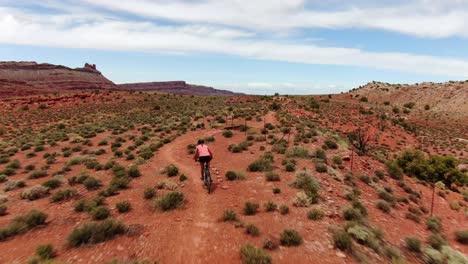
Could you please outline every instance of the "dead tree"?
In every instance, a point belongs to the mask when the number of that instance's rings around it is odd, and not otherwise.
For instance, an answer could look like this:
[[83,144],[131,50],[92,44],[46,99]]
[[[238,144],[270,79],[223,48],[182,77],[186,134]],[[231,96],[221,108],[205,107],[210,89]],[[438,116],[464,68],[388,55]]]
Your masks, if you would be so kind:
[[371,127],[365,130],[364,130],[360,128],[352,132],[348,133],[348,138],[351,143],[359,152],[359,154],[364,155],[366,154],[369,148],[368,146],[370,141],[374,138],[375,134],[375,127]]

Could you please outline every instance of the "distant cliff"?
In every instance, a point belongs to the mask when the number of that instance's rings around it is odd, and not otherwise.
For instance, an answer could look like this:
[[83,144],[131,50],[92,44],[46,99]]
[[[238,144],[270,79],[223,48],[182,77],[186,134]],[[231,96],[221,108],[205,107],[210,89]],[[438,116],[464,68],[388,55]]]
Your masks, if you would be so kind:
[[59,65],[47,64],[39,64],[35,62],[0,62],[0,97],[13,96],[18,96],[72,90],[116,89],[116,85],[105,77],[97,70],[95,65],[86,63],[84,67],[74,69]]
[[168,82],[154,82],[138,83],[134,83],[122,84],[118,85],[118,89],[124,90],[141,91],[152,91],[184,95],[212,96],[229,96],[240,95],[230,91],[214,89],[215,88],[198,85],[188,84],[184,81],[170,81]]

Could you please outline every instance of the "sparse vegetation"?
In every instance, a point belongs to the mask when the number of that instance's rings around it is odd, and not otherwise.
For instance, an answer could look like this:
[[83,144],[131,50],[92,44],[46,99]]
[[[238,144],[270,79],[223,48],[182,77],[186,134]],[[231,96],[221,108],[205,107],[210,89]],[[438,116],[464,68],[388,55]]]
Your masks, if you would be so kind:
[[155,207],[163,211],[168,211],[173,210],[183,205],[185,198],[184,194],[180,192],[170,192],[156,199],[154,203]]
[[86,223],[81,226],[74,229],[69,235],[67,239],[70,246],[74,247],[78,247],[83,245],[100,243],[114,238],[115,236],[120,235],[124,233],[126,227],[120,222],[113,219],[108,219],[101,222],[92,222]]
[[292,229],[285,229],[281,235],[280,236],[280,241],[281,245],[286,246],[298,246],[302,244],[303,240],[301,236],[296,230]]
[[272,260],[270,256],[262,250],[255,247],[249,244],[247,244],[242,247],[240,251],[241,259],[243,264],[271,264]]

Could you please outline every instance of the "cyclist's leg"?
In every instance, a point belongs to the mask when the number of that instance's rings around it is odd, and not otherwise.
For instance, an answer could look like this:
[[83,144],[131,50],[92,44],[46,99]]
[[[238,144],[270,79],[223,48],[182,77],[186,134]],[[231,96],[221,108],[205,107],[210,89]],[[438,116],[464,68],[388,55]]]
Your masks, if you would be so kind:
[[200,162],[201,171],[201,175],[200,173],[201,177],[200,177],[203,181],[204,169],[204,163],[202,162]]

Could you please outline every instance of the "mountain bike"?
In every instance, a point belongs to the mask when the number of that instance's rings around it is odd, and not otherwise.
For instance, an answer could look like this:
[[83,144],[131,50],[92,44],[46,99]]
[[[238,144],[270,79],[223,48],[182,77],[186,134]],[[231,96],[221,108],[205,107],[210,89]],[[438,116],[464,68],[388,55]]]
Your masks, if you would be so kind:
[[208,193],[211,193],[212,178],[211,177],[208,162],[205,162],[203,163],[204,169],[203,181],[208,191]]

